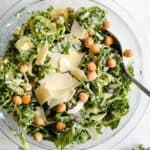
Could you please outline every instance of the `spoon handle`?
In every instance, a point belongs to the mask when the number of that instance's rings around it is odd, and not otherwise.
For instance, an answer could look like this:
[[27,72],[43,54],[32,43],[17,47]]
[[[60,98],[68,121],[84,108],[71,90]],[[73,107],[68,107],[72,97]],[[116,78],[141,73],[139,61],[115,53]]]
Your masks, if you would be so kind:
[[146,95],[150,97],[150,90],[149,90],[138,81],[127,71],[126,72],[126,73],[131,80],[132,80],[134,84],[142,90]]

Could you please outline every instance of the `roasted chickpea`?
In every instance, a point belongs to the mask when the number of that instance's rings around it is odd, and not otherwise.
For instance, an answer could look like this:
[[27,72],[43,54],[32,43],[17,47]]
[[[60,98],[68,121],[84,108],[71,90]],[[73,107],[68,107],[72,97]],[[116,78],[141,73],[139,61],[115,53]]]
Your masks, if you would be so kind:
[[23,86],[24,90],[27,91],[31,91],[32,89],[32,85],[29,83],[25,83]]
[[90,47],[90,51],[94,54],[98,54],[100,51],[100,45],[98,44],[94,44]]
[[116,66],[116,60],[112,58],[110,59],[108,59],[107,64],[109,68],[115,68]]
[[110,26],[110,22],[107,20],[106,19],[103,23],[102,28],[104,29],[108,29]]
[[132,57],[133,55],[133,51],[129,49],[126,49],[123,54],[125,57]]
[[43,137],[42,133],[38,132],[37,132],[33,134],[33,139],[37,141],[38,142],[42,141]]
[[13,96],[12,101],[13,103],[17,105],[21,105],[22,104],[22,100],[20,96]]
[[31,96],[29,95],[26,95],[22,96],[22,103],[26,105],[30,103],[31,101]]
[[110,46],[114,43],[114,39],[110,36],[106,36],[104,41],[105,45]]
[[44,125],[44,121],[43,120],[40,116],[36,116],[33,121],[35,124],[39,126],[43,126]]
[[89,95],[88,93],[84,92],[80,92],[79,95],[79,100],[84,103],[86,103],[88,101]]
[[90,72],[96,71],[96,64],[92,61],[88,63],[87,66],[88,71],[92,71]]
[[90,48],[94,43],[93,39],[90,37],[89,37],[85,39],[84,43],[87,48]]
[[94,70],[93,72],[88,72],[88,75],[87,76],[89,81],[92,81],[96,79],[97,78],[97,74]]
[[57,112],[61,112],[61,113],[66,111],[66,105],[64,103],[60,103],[59,105],[58,103],[56,110],[57,108]]
[[29,69],[29,66],[27,64],[24,64],[20,65],[20,72],[23,74],[27,73]]
[[65,124],[62,122],[57,122],[56,124],[56,128],[58,131],[62,131],[66,128],[66,124]]

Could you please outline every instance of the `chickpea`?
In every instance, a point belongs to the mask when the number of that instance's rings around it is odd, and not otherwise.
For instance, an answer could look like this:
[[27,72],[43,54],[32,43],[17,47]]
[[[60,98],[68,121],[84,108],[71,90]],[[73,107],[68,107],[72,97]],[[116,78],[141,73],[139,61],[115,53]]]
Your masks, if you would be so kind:
[[89,37],[85,39],[84,43],[87,48],[90,48],[94,43],[93,39],[90,37]]
[[96,71],[96,64],[92,61],[88,63],[87,66],[88,71],[92,71],[90,72]]
[[108,29],[110,26],[110,22],[107,20],[106,19],[103,23],[102,29],[103,28],[104,29]]
[[89,95],[88,93],[84,92],[80,92],[79,96],[79,100],[84,103],[86,103],[88,101]]
[[98,54],[100,52],[100,48],[99,44],[94,44],[90,47],[90,51],[94,54]]
[[39,126],[43,126],[44,125],[44,121],[43,120],[40,116],[36,116],[33,121],[35,124]]
[[110,59],[108,59],[107,64],[109,68],[115,68],[116,66],[116,60],[112,58]]
[[12,101],[13,103],[17,105],[21,105],[22,104],[22,100],[20,96],[13,96]]
[[42,133],[38,132],[34,133],[33,136],[34,140],[36,140],[38,142],[42,141],[43,137]]
[[65,124],[62,122],[58,122],[57,121],[56,128],[58,131],[62,131],[66,128],[66,124]]
[[97,74],[94,70],[93,72],[88,72],[88,76],[87,74],[88,78],[88,80],[91,81],[95,80],[97,78]]
[[29,69],[28,65],[27,64],[24,64],[20,65],[20,72],[23,74],[27,73]]
[[24,90],[27,91],[31,91],[32,89],[32,85],[29,83],[27,83],[23,85]]
[[133,51],[129,49],[126,49],[123,54],[125,57],[132,57],[133,55]]
[[114,43],[114,39],[110,36],[106,36],[105,40],[104,41],[105,45],[110,46]]
[[22,96],[22,103],[26,105],[30,103],[31,101],[31,96],[29,95],[26,95]]
[[59,105],[58,103],[56,110],[57,108],[57,112],[61,112],[61,113],[66,111],[66,105],[64,103],[60,103]]

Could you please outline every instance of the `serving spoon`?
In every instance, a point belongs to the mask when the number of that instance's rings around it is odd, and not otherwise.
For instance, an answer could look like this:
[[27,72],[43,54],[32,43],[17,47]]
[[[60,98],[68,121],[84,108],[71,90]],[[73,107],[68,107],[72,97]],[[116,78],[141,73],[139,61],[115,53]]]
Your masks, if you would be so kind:
[[[124,71],[124,72],[132,81],[137,87],[143,91],[146,95],[150,97],[150,90],[149,90],[138,81],[130,74],[123,61],[122,60],[122,64]],[[107,30],[104,30],[105,33],[113,38],[115,43],[115,46],[119,52],[120,55],[123,59],[123,50],[121,44],[118,39],[114,34]]]

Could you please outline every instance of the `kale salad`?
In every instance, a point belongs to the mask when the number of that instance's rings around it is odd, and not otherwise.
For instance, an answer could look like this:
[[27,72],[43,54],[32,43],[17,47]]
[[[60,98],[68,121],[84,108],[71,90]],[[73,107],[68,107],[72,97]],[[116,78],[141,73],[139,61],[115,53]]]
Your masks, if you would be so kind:
[[[13,115],[14,119],[21,128],[25,130],[28,135],[38,142],[45,140],[53,142],[58,149],[64,150],[67,145],[75,143],[83,143],[91,139],[95,138],[100,134],[103,127],[109,127],[112,129],[116,129],[122,117],[128,113],[129,109],[129,105],[128,94],[130,90],[131,81],[124,72],[122,64],[122,59],[115,45],[115,40],[104,31],[109,28],[110,24],[106,17],[106,11],[96,6],[88,8],[82,7],[76,10],[70,7],[66,8],[56,8],[50,7],[44,11],[32,12],[30,18],[20,27],[13,33],[14,39],[9,41],[8,48],[4,56],[0,58],[0,107]],[[132,57],[133,53],[129,48],[124,53],[124,57]],[[133,67],[129,67],[129,71],[133,74]]]

